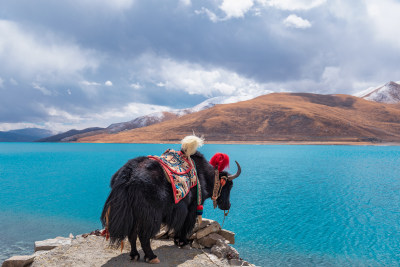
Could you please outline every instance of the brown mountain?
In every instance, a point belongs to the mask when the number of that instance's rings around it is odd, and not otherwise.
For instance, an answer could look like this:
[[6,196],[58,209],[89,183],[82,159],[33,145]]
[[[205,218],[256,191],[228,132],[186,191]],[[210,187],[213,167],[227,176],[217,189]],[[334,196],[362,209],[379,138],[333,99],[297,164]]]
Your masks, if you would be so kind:
[[313,141],[358,142],[362,141],[371,142],[400,142],[400,105],[371,102],[360,98],[348,95],[324,95],[301,93],[273,93],[250,100],[232,104],[218,105],[212,108],[146,127],[122,132],[115,134],[102,134],[79,139],[78,142],[116,142],[120,143],[149,142],[177,142],[183,137],[194,132],[198,135],[203,135],[207,141],[222,142],[238,141],[243,142],[276,141]]

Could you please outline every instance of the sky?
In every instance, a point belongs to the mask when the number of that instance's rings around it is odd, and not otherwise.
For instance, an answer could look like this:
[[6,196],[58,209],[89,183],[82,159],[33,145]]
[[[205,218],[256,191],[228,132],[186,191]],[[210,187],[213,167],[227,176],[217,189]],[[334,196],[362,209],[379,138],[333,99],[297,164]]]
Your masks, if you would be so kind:
[[112,123],[126,121],[154,112],[191,107],[211,97],[224,96],[257,96],[273,92],[303,92],[327,94],[351,94],[392,81],[400,81],[400,0],[392,0],[161,0],[73,0],[65,1],[43,0],[0,0],[0,130],[6,130],[31,127],[47,128],[56,132],[96,126],[105,127]]

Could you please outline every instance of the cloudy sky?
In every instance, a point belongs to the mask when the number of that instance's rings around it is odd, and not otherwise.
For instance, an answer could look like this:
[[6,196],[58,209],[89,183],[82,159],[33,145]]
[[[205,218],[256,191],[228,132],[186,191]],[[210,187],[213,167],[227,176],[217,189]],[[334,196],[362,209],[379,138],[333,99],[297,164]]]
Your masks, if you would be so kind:
[[0,130],[28,127],[41,127],[59,131],[94,126],[107,126],[111,123],[130,120],[138,116],[162,110],[191,107],[210,97],[238,95],[259,95],[274,91],[352,94],[372,86],[378,86],[391,80],[400,81],[400,0],[392,0],[161,0],[73,0],[65,1],[43,0],[0,0]]

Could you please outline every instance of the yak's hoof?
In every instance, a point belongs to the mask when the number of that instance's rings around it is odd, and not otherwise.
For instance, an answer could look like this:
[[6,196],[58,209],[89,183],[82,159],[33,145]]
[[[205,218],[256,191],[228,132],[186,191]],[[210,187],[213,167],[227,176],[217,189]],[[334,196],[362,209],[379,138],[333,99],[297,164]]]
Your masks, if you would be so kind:
[[156,257],[152,259],[146,258],[145,259],[146,262],[152,264],[159,264],[160,262],[160,260]]
[[135,255],[130,255],[131,261],[139,261],[140,257],[140,255],[138,254],[133,254]]
[[184,241],[178,239],[174,239],[174,244],[179,247],[182,247],[188,244],[190,243],[186,240]]

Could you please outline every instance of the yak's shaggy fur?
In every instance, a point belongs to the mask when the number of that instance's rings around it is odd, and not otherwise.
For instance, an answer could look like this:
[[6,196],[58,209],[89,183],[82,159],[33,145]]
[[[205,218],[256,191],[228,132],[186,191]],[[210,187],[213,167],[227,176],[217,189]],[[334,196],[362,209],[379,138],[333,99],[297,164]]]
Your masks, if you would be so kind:
[[[139,157],[129,161],[114,174],[111,180],[111,192],[104,206],[101,217],[102,225],[108,227],[111,243],[119,245],[124,238],[128,236],[132,249],[130,255],[132,259],[136,260],[140,257],[136,247],[136,240],[138,235],[145,255],[145,260],[149,261],[156,258],[150,246],[150,240],[159,232],[162,222],[175,231],[175,245],[182,246],[188,243],[188,236],[195,226],[197,205],[196,192],[196,187],[192,188],[186,197],[177,204],[174,203],[173,191],[164,174],[162,167],[158,162],[145,157]],[[206,199],[211,197],[214,184],[214,170],[201,153],[196,152],[191,157],[195,163],[199,181],[201,186],[202,202]],[[217,201],[218,207],[227,211],[231,205],[229,199],[230,191],[233,185],[232,181],[227,181]],[[227,176],[227,172],[221,172],[220,177]],[[107,211],[109,211],[107,226],[106,223]]]

